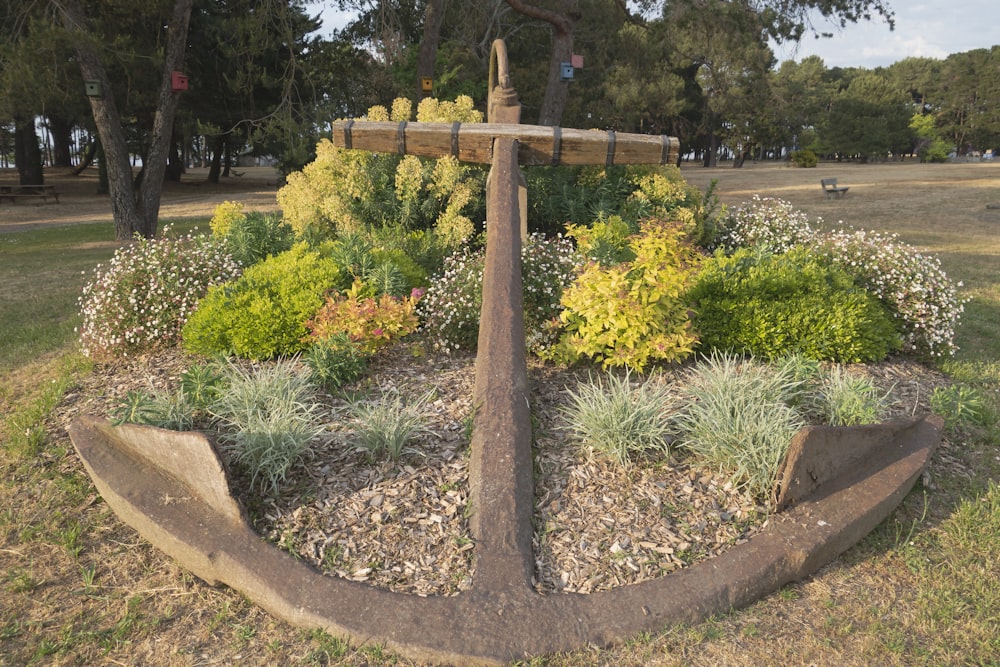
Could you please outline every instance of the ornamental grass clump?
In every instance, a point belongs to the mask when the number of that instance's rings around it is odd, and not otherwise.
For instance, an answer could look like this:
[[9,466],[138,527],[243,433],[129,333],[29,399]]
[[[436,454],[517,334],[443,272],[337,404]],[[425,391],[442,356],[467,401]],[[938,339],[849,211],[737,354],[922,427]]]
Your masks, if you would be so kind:
[[179,342],[182,328],[208,289],[239,277],[240,267],[220,240],[204,235],[172,236],[168,227],[160,239],[139,239],[117,250],[108,264],[95,267],[92,280],[85,285],[78,301],[83,321],[78,331],[84,355],[98,358],[124,356],[172,346]]
[[761,500],[769,496],[780,465],[785,456],[792,437],[807,423],[801,413],[790,405],[800,394],[804,380],[793,372],[793,366],[788,364],[771,365],[729,354],[714,353],[698,363],[686,374],[673,420],[677,435],[677,446],[689,452],[697,460],[729,476],[731,482]]
[[609,457],[621,466],[626,466],[637,457],[652,452],[665,456],[669,453],[671,437],[671,425],[668,413],[673,403],[670,387],[657,376],[653,375],[637,383],[633,382],[629,371],[618,375],[609,372],[606,377],[580,384],[576,390],[566,389],[570,399],[569,405],[561,409],[571,435],[582,447]]
[[310,442],[323,431],[320,416],[320,406],[316,401],[309,371],[294,360],[287,359],[245,368],[228,361],[223,370],[225,387],[209,410],[219,424],[221,432],[219,439],[223,449],[233,462],[250,476],[251,486],[258,486],[264,493],[275,493],[285,480],[288,470],[308,452]]
[[841,366],[835,366],[825,376],[816,394],[815,403],[825,422],[832,426],[852,426],[876,423],[880,421],[886,407],[886,394],[880,391],[869,378],[853,374]]
[[954,341],[957,327],[966,300],[957,294],[962,282],[952,282],[941,267],[939,259],[917,252],[915,248],[899,240],[897,235],[861,230],[840,229],[828,233],[818,240],[817,249],[824,253],[834,265],[851,275],[855,282],[877,297],[889,309],[903,338],[903,351],[931,357],[952,356],[958,349]]
[[416,438],[430,434],[426,412],[426,407],[435,394],[432,390],[409,402],[396,391],[389,392],[373,400],[356,400],[349,405],[348,414],[354,425],[354,436],[360,450],[364,451],[372,461],[385,456],[394,462],[406,454],[415,453],[419,455],[420,451],[407,445]]

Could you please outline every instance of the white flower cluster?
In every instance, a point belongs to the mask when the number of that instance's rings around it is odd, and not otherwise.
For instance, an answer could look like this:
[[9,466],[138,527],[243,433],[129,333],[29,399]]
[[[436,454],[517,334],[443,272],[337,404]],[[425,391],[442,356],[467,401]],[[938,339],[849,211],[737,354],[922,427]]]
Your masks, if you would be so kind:
[[83,320],[78,330],[84,354],[91,356],[118,356],[177,343],[184,324],[210,286],[225,283],[239,276],[241,269],[225,248],[225,241],[205,235],[171,236],[165,228],[163,237],[158,239],[140,239],[117,250],[106,267],[100,264],[95,267],[92,280],[85,285],[78,301]]
[[911,246],[899,240],[897,235],[861,230],[840,229],[824,234],[818,246],[828,253],[833,262],[848,272],[857,282],[887,305],[894,316],[900,320],[904,351],[933,356],[953,355],[958,349],[954,342],[957,326],[966,300],[959,296],[957,291],[963,284],[952,282],[943,270],[938,258],[924,255]]
[[[474,349],[477,341],[482,295],[482,277],[485,258],[483,250],[473,251],[463,248],[446,258],[442,273],[434,278],[417,308],[425,329],[431,336],[433,345],[439,350],[451,352],[461,349]],[[570,240],[559,236],[549,239],[535,232],[522,249],[522,287],[528,347],[537,350],[554,342],[558,336],[558,317],[562,292],[575,279],[582,261]]]
[[794,246],[806,244],[812,241],[816,233],[803,212],[796,209],[787,201],[775,198],[763,198],[755,194],[753,199],[743,204],[728,217],[722,220],[717,245],[729,252],[741,247],[762,247],[772,252],[778,253],[785,252]]

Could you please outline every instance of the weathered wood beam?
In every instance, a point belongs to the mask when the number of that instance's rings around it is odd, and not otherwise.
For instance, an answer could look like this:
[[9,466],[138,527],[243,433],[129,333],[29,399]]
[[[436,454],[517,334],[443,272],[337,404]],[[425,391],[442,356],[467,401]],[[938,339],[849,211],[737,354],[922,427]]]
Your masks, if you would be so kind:
[[646,135],[597,130],[564,129],[545,126],[481,123],[458,123],[376,122],[347,120],[333,123],[332,139],[335,146],[380,152],[406,154],[435,158],[452,155],[462,161],[480,163],[491,163],[493,139],[517,140],[520,146],[518,160],[521,165],[650,164],[675,164],[679,156],[679,139],[663,135]]

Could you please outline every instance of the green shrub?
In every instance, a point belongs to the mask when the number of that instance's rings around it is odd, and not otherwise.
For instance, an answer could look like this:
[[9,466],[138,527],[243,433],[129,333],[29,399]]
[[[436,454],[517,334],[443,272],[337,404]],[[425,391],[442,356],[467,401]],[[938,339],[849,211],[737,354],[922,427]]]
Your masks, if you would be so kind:
[[212,288],[183,329],[184,346],[190,351],[203,355],[230,354],[257,360],[298,353],[307,346],[307,330],[305,324],[322,306],[326,292],[339,283],[340,274],[334,261],[300,243],[287,252],[267,259],[251,267],[234,283]]
[[963,384],[957,384],[946,387],[936,387],[930,398],[931,407],[934,412],[944,418],[946,426],[950,428],[959,425],[982,425],[986,420],[988,411],[986,398],[981,391],[974,387]]
[[347,333],[336,333],[324,338],[316,340],[304,353],[303,360],[311,371],[311,381],[318,386],[332,392],[338,389],[343,385],[358,379],[367,369],[368,356],[359,344],[351,340]]
[[686,241],[686,233],[681,225],[671,222],[648,220],[641,224],[641,232],[630,239],[630,247],[635,256],[633,261],[607,267],[592,262],[563,293],[561,303],[564,309],[560,315],[564,330],[559,342],[545,355],[559,361],[570,362],[583,358],[599,361],[606,367],[625,366],[641,371],[650,363],[658,361],[677,361],[690,354],[696,341],[682,296],[700,258],[694,247]]
[[100,358],[126,355],[175,345],[180,340],[182,328],[198,302],[212,286],[219,285],[238,276],[240,269],[221,241],[205,235],[174,236],[165,228],[163,237],[158,239],[139,239],[117,250],[108,264],[95,266],[93,279],[84,286],[79,302],[83,321],[78,330],[84,354]]
[[701,338],[700,347],[704,350],[728,350],[770,359],[796,352],[813,359],[846,362],[878,361],[900,347],[899,337],[885,308],[872,296],[856,286],[847,274],[829,265],[804,248],[777,255],[743,248],[728,258],[718,252],[707,262],[686,297],[695,311],[695,326]]
[[813,168],[818,165],[819,159],[817,155],[811,150],[805,149],[803,150],[795,151],[791,153],[791,161],[796,167],[805,168]]
[[576,391],[567,390],[571,402],[562,411],[572,435],[582,446],[610,457],[619,465],[626,466],[633,458],[652,451],[666,456],[670,444],[671,422],[667,415],[672,402],[669,387],[657,377],[651,377],[633,386],[630,373],[619,376],[609,373],[606,382],[601,379],[581,384]]
[[281,216],[257,212],[251,212],[232,221],[225,239],[231,254],[244,267],[251,266],[267,258],[289,250],[294,243],[294,234],[291,226],[281,220]]
[[309,450],[309,442],[322,432],[319,404],[315,401],[308,371],[290,359],[275,363],[263,364],[245,369],[229,362],[224,368],[226,390],[220,393],[210,410],[223,429],[219,439],[223,449],[235,464],[250,475],[252,487],[258,484],[264,492],[277,492],[288,471]]
[[766,500],[770,495],[779,467],[796,432],[807,423],[799,412],[790,405],[802,394],[803,380],[794,375],[790,364],[772,365],[731,355],[714,353],[694,366],[685,376],[673,420],[677,435],[677,445],[689,451],[699,462],[728,474],[733,484],[746,489],[759,499]]

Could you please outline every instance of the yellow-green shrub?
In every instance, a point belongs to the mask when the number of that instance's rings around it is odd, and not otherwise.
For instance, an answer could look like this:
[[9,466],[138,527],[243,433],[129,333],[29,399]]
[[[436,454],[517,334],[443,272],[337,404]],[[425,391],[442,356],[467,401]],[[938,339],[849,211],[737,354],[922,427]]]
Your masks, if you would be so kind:
[[[482,216],[484,209],[485,171],[480,167],[463,164],[449,156],[436,160],[336,148],[329,139],[318,143],[316,160],[301,171],[288,175],[287,183],[277,194],[287,222],[301,235],[315,233],[333,236],[358,229],[400,224],[407,229],[435,228],[451,247],[456,247],[474,232],[472,216]],[[425,98],[417,109],[417,120],[421,122],[482,122],[482,114],[474,109],[470,98],[460,96],[454,103]],[[383,107],[369,108],[367,119],[373,121],[402,121],[411,119],[412,103],[400,97],[393,104],[391,112]]]
[[687,241],[683,225],[674,221],[648,220],[641,224],[640,233],[630,238],[629,247],[636,258],[610,267],[592,262],[563,294],[560,318],[565,330],[558,345],[547,356],[567,362],[582,358],[598,359],[605,366],[626,366],[641,371],[650,363],[658,361],[677,361],[692,353],[696,340],[682,296],[700,258],[699,252]]
[[199,354],[208,355],[223,353],[259,360],[294,354],[305,348],[308,334],[305,324],[322,306],[326,292],[335,286],[341,276],[334,261],[300,243],[285,252],[269,258],[247,269],[237,281],[210,289],[184,327],[182,335],[185,349]]

